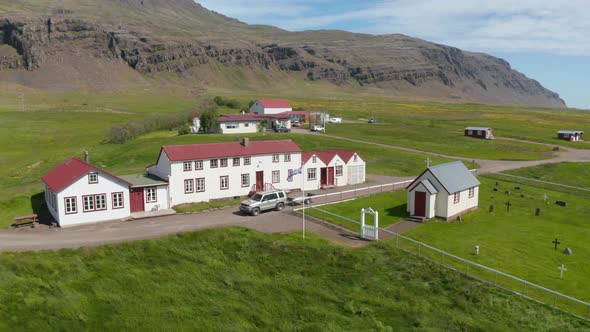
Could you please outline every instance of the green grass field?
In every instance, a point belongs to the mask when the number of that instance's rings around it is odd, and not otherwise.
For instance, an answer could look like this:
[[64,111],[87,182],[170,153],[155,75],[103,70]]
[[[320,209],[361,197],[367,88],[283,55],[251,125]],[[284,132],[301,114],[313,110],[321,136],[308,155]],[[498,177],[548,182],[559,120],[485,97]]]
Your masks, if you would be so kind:
[[[360,223],[360,212],[362,208],[371,208],[375,211],[379,211],[379,227],[385,228],[402,220],[407,217],[406,206],[407,195],[405,190],[400,190],[366,197],[345,202],[320,206],[319,209],[352,219]],[[314,208],[306,209],[306,214],[310,215],[319,219],[327,221],[354,231],[358,232],[360,228],[359,224],[328,214]],[[366,220],[367,224],[373,225],[373,216],[366,214]]]
[[333,245],[312,235],[303,244],[298,234],[282,235],[266,235],[242,228],[222,228],[149,240],[86,249],[20,253],[3,253],[0,257],[2,282],[0,286],[0,329],[13,331],[80,330],[250,330],[311,330],[318,331],[369,330],[391,331],[400,330],[470,330],[493,331],[537,330],[541,331],[564,330],[568,331],[588,329],[590,325],[564,314],[491,288],[398,250],[387,243],[374,244],[362,249],[351,249]]
[[[449,222],[432,220],[405,233],[404,235],[456,255],[499,270],[537,284],[589,302],[590,298],[587,291],[590,287],[590,265],[585,263],[590,255],[590,249],[586,244],[590,234],[586,216],[590,211],[590,199],[562,192],[545,189],[517,182],[485,176],[479,178],[482,183],[479,199],[480,209],[464,216],[462,222]],[[321,208],[359,221],[360,207],[377,207],[383,216],[381,226],[394,222],[402,216],[405,209],[405,191],[368,196],[362,199],[325,206]],[[560,280],[557,267],[563,263],[569,269],[564,280]],[[359,231],[359,225],[341,222],[337,224]],[[567,201],[568,206],[564,208],[552,203],[556,200]],[[552,242],[557,237],[561,242],[559,250],[555,251]],[[561,253],[567,247],[571,248],[575,254],[570,256]],[[477,257],[474,253],[474,245],[480,245],[481,251]],[[543,194],[548,194],[550,204],[544,204]],[[541,208],[541,216],[535,216],[535,208]],[[387,210],[400,212],[393,216],[388,216]],[[512,204],[509,212],[505,204],[508,200]],[[497,179],[499,183],[498,191],[493,191]],[[322,213],[309,211],[323,219]],[[494,212],[489,212],[489,205],[494,205]],[[327,221],[334,221],[338,218],[332,217]],[[511,191],[510,195],[505,194],[506,190]],[[520,191],[513,188],[521,187]]]
[[[590,189],[590,163],[581,163],[568,162],[564,163],[559,163],[542,165],[509,171],[504,173],[540,180],[588,189]],[[586,194],[590,197],[590,192]]]

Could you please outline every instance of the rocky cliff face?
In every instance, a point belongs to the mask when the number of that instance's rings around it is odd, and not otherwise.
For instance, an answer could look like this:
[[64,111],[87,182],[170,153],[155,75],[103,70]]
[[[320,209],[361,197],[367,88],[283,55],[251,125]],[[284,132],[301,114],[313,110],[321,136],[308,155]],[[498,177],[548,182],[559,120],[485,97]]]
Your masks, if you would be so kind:
[[[156,27],[149,29],[136,24],[123,25],[91,18],[77,18],[74,12],[62,8],[58,15],[6,16],[0,19],[0,41],[15,52],[0,52],[0,70],[17,70],[36,71],[51,59],[59,59],[63,52],[79,49],[92,58],[120,61],[135,71],[145,74],[149,73],[172,72],[184,76],[190,69],[214,62],[227,66],[242,67],[264,72],[274,70],[303,73],[304,78],[311,81],[324,80],[337,85],[352,83],[362,86],[371,85],[393,91],[406,90],[424,97],[442,97],[496,103],[524,104],[537,106],[564,107],[564,103],[557,94],[546,89],[537,82],[512,69],[506,61],[483,54],[465,52],[453,47],[431,43],[401,35],[375,36],[338,32],[318,32],[292,33],[274,30],[260,36],[241,39],[237,36],[228,39],[227,34],[208,32],[207,37],[179,34],[173,37],[161,35]],[[138,0],[120,0],[126,6],[157,6],[157,0],[148,3]],[[206,11],[202,7],[194,5],[195,11]],[[233,23],[240,29],[241,22]],[[184,0],[174,0],[186,5]],[[222,41],[217,42],[216,33]]]

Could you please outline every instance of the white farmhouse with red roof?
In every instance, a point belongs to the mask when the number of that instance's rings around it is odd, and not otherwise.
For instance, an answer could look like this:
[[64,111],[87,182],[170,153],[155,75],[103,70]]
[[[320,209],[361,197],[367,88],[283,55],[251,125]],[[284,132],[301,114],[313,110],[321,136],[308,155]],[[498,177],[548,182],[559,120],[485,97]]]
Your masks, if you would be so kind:
[[123,179],[108,173],[90,164],[75,158],[71,158],[42,177],[45,184],[45,197],[48,209],[55,220],[63,227],[77,224],[124,218],[130,216],[129,193],[129,183]]
[[292,140],[256,141],[250,141],[246,138],[241,142],[163,146],[156,164],[148,168],[148,173],[169,181],[170,201],[172,206],[185,203],[202,202],[214,199],[245,196],[254,191],[260,191],[273,187],[285,190],[297,189],[300,183],[287,180],[289,172],[301,166],[301,155],[302,151]]
[[365,163],[355,151],[331,149],[326,151],[311,151],[302,153],[303,173],[305,177],[304,185],[306,190],[315,190],[317,189],[359,184],[365,182]]
[[287,100],[279,99],[257,99],[254,103],[250,108],[250,113],[257,114],[277,114],[287,112],[291,112],[292,108]]

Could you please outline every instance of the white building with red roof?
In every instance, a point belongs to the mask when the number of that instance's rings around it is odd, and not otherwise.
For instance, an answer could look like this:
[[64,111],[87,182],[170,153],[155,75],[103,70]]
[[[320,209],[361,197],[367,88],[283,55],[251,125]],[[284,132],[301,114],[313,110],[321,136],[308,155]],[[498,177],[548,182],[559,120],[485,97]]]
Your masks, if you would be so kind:
[[302,153],[303,173],[305,177],[304,185],[306,190],[317,190],[317,189],[359,184],[365,182],[365,163],[356,152],[348,150],[331,149],[326,151],[317,151],[315,150]]
[[113,175],[90,164],[72,157],[42,177],[45,184],[45,197],[48,210],[61,227],[124,218],[130,217],[129,190],[130,183],[123,179]]
[[250,108],[250,113],[257,114],[277,114],[287,112],[291,112],[292,108],[287,100],[279,99],[257,99],[254,103]]
[[302,151],[292,140],[256,141],[250,142],[247,138],[240,142],[163,146],[156,164],[148,168],[148,172],[169,182],[170,202],[171,206],[185,203],[202,202],[214,199],[245,196],[254,191],[264,190],[272,186],[279,189],[288,190],[299,188],[299,182],[287,180],[289,172],[301,166],[301,155]]

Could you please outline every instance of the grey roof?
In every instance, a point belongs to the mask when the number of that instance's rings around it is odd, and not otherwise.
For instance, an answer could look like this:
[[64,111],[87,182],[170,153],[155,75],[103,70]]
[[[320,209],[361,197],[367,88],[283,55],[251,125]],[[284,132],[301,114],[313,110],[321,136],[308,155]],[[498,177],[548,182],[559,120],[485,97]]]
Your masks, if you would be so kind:
[[487,131],[485,130],[490,130],[493,128],[487,127],[466,127],[465,130],[480,130]]
[[167,185],[169,183],[156,176],[151,174],[133,174],[131,175],[124,175],[119,177],[132,184],[132,187],[145,187],[163,185]]
[[425,179],[420,182],[422,184],[423,184],[426,189],[432,194],[434,194],[438,192],[438,191],[428,179]]
[[463,191],[469,188],[475,187],[480,185],[480,183],[474,175],[465,166],[461,161],[452,162],[427,168],[447,191],[450,194]]
[[560,130],[559,129],[558,134],[584,134],[584,132],[580,130]]

